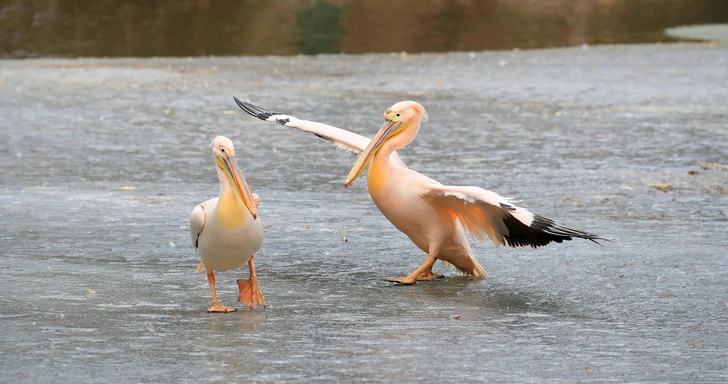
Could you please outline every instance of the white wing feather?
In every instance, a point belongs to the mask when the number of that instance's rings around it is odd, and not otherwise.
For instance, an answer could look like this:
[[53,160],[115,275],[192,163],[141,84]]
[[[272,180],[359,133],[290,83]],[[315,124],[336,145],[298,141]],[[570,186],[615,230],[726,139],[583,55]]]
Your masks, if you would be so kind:
[[[365,150],[371,140],[358,134],[343,129],[317,122],[299,119],[293,116],[267,110],[256,105],[248,100],[242,101],[234,97],[235,101],[241,109],[247,113],[264,121],[275,122],[285,126],[295,128],[305,132],[311,133],[330,141],[338,148],[360,154]],[[390,156],[391,161],[401,166],[406,166],[395,151]]]
[[198,242],[199,236],[203,229],[206,221],[206,212],[203,204],[198,204],[193,210],[190,216],[190,233],[193,247],[197,250],[198,246]]
[[588,232],[557,223],[550,219],[533,213],[524,208],[514,205],[512,199],[503,197],[493,192],[476,187],[466,186],[444,186],[434,183],[422,192],[423,197],[429,200],[431,204],[435,205],[447,210],[460,221],[464,228],[477,240],[483,240],[486,235],[497,245],[507,245],[512,247],[529,246],[536,248],[554,242],[560,242],[574,238],[582,238],[598,243],[598,240],[610,240]]
[[437,184],[429,186],[428,190],[424,191],[423,196],[432,204],[446,209],[454,214],[474,239],[481,241],[487,236],[497,245],[506,245],[505,236],[509,235],[509,230],[503,221],[506,215],[510,214],[526,226],[530,226],[534,218],[534,214],[523,208],[515,206],[512,200],[499,195],[491,191],[476,187],[468,186],[445,186]]

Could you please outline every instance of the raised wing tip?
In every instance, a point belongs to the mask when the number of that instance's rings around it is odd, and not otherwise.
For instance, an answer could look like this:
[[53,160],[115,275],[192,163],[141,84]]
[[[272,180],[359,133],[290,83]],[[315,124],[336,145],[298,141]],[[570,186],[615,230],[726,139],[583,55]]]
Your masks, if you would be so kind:
[[[262,120],[267,120],[271,117],[277,115],[282,115],[281,113],[270,111],[260,107],[248,100],[241,100],[234,96],[233,95],[234,100],[239,107],[244,111],[250,115],[258,118]],[[276,120],[282,124],[286,124],[280,122],[280,120]]]
[[507,215],[504,219],[504,223],[509,230],[509,234],[505,236],[506,241],[511,247],[530,246],[536,248],[554,242],[559,243],[577,238],[585,239],[593,242],[601,246],[605,246],[599,241],[614,241],[614,240],[596,235],[588,232],[563,225],[557,223],[552,220],[539,215],[534,215],[533,222],[527,226],[511,215]]

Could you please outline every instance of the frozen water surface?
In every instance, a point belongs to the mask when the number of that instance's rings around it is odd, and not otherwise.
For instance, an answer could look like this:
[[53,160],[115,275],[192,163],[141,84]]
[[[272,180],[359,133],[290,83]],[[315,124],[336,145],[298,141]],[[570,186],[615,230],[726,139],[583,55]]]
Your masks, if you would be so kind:
[[[728,171],[718,166],[728,162],[728,48],[717,44],[593,47],[531,51],[444,54],[229,58],[0,61],[0,226],[1,232],[0,369],[7,382],[183,382],[214,381],[239,382],[355,382],[476,381],[499,382],[720,382],[728,381]],[[432,117],[411,146],[399,152],[409,166],[448,184],[481,186],[518,199],[532,211],[617,240],[602,247],[582,240],[535,249],[497,249],[490,243],[475,244],[473,250],[492,278],[479,281],[438,265],[445,279],[403,287],[383,282],[382,277],[407,275],[425,256],[383,217],[369,199],[363,178],[345,190],[342,183],[355,157],[311,135],[253,119],[236,108],[231,95],[250,99],[265,107],[373,135],[381,123],[381,112],[400,99],[421,101]],[[265,225],[265,242],[255,261],[268,309],[208,315],[209,291],[205,275],[193,272],[199,260],[191,246],[187,226],[190,209],[219,191],[209,146],[214,135],[228,135],[236,144],[239,162],[253,191],[261,196],[260,213]],[[234,280],[248,274],[245,269],[217,274],[221,302],[238,306]]]

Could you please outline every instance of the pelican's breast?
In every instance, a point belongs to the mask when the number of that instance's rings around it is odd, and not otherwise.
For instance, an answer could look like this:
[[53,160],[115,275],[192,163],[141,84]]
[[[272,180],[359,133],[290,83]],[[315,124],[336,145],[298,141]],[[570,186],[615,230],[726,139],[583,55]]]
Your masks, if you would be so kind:
[[211,206],[207,222],[201,232],[199,242],[199,250],[201,258],[206,267],[211,267],[216,271],[223,271],[236,268],[246,262],[262,246],[263,231],[260,219],[254,219],[250,213],[234,191],[224,191],[221,195],[215,206]]

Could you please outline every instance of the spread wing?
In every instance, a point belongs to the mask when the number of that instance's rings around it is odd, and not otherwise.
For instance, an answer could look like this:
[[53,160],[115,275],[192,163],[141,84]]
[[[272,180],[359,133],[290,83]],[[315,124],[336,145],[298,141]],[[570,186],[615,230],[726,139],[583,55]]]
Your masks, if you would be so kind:
[[[353,152],[359,154],[363,152],[371,140],[361,135],[343,129],[320,123],[306,120],[302,120],[292,116],[267,110],[256,105],[248,100],[242,101],[235,96],[234,99],[238,106],[247,113],[262,120],[272,122],[276,122],[282,125],[298,129],[304,132],[312,133],[317,136],[332,142],[338,148]],[[395,151],[390,156],[390,160],[401,166],[405,166]]]
[[476,187],[464,186],[445,186],[433,184],[423,191],[423,197],[432,204],[448,211],[457,218],[474,239],[481,241],[487,236],[497,245],[507,245],[513,247],[530,246],[535,248],[554,242],[560,243],[573,238],[582,238],[598,243],[598,240],[609,240],[593,234],[557,223],[550,219],[532,213],[524,208],[514,205],[512,200],[501,196],[496,193]]

